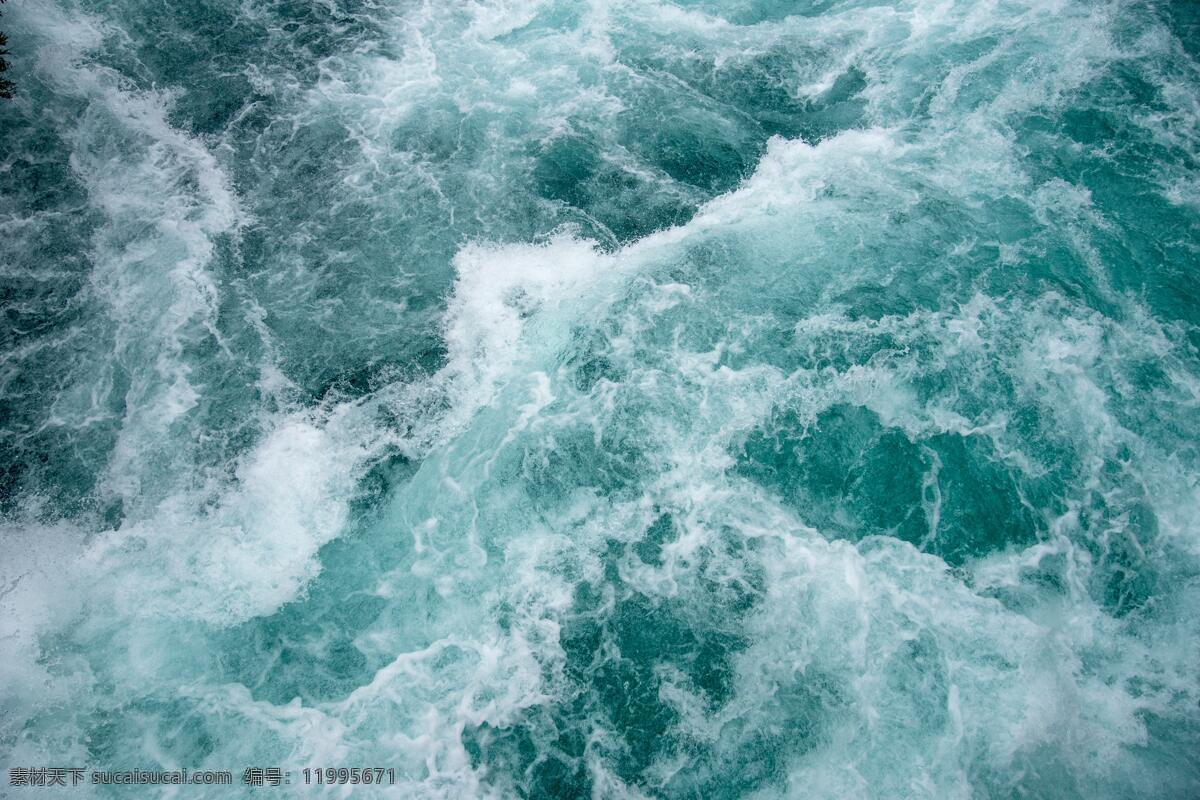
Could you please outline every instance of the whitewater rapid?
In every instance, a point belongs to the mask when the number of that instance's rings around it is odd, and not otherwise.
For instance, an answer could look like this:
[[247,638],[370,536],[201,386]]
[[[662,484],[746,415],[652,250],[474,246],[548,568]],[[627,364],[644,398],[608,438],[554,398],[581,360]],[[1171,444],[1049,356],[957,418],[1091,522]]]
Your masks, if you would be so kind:
[[[155,788],[164,797],[228,797],[284,791],[334,797],[754,798],[1185,797],[1200,794],[1200,182],[1200,20],[1191,2],[1036,0],[373,1],[10,2],[1,9],[19,97],[0,104],[0,260],[5,312],[0,373],[0,782],[15,768],[233,770],[238,786]],[[305,767],[389,768],[389,785],[302,786]],[[290,790],[242,786],[245,767],[287,769]],[[82,785],[61,796],[140,796],[134,788]]]

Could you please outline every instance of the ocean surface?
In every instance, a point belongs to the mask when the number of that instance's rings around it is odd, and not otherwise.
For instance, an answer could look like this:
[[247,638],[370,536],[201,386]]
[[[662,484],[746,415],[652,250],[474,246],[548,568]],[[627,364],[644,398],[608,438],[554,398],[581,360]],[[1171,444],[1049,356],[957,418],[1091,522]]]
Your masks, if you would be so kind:
[[[1200,2],[1177,0],[14,0],[0,8],[17,97],[0,103],[0,775],[6,797],[789,798],[1200,798]],[[232,787],[14,786],[12,770],[48,767],[94,770],[231,770]],[[304,768],[389,769],[383,784],[305,785]],[[245,768],[281,768],[288,787],[245,786]]]

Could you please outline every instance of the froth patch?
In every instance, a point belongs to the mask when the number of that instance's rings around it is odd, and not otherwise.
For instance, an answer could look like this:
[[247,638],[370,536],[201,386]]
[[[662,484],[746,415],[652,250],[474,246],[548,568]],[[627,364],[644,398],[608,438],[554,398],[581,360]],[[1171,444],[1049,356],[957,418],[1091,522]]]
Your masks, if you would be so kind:
[[[596,251],[594,243],[562,235],[543,245],[468,246],[458,253],[454,262],[458,277],[446,314],[445,335],[449,356],[445,373],[468,409],[488,404],[504,375],[521,361],[539,353],[553,353],[572,317],[568,310],[577,309],[594,289],[605,268],[615,268],[615,260]],[[526,334],[536,326],[536,340]]]
[[283,420],[244,460],[233,483],[211,505],[190,494],[171,496],[150,519],[128,525],[99,541],[88,554],[89,567],[111,576],[114,583],[108,590],[125,615],[187,618],[225,626],[251,617],[269,614],[298,595],[319,570],[318,548],[338,535],[345,523],[359,468],[368,455],[368,441],[342,436],[337,424],[321,426],[305,418]]

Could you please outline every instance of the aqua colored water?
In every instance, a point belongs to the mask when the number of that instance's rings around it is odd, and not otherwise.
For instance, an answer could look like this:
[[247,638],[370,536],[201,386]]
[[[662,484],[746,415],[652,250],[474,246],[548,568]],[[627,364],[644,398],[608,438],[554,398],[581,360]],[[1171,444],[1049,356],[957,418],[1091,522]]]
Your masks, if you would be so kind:
[[[1200,6],[1189,0],[212,0],[11,0],[2,9],[17,97],[0,103],[0,733],[1,793],[12,797],[799,798],[1176,798],[1200,797]],[[236,786],[13,788],[8,769],[51,766],[109,770],[233,770]],[[303,768],[392,768],[395,786],[301,787]],[[288,769],[290,789],[241,786],[245,767]]]

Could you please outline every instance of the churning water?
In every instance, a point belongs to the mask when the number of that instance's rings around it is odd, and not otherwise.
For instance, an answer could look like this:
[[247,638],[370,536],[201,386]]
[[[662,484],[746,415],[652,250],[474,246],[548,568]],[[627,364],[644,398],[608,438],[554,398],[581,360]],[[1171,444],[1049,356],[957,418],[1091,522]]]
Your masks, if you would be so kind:
[[[76,787],[62,796],[392,796],[406,798],[1186,798],[1200,794],[1200,3],[1177,0],[12,0],[3,9],[18,97],[0,103],[0,513],[0,754],[4,767],[227,770],[277,766],[290,771],[290,789]],[[395,786],[298,787],[304,767],[392,768]]]

